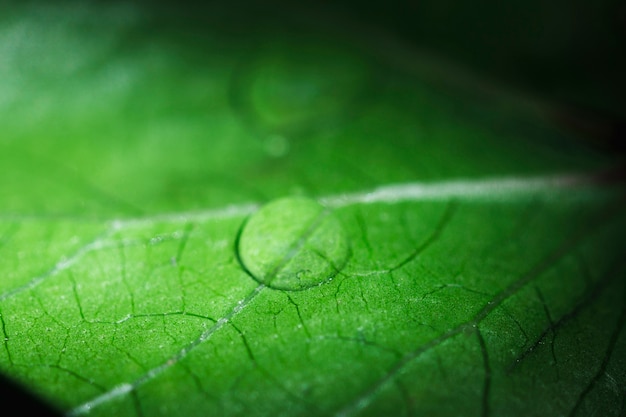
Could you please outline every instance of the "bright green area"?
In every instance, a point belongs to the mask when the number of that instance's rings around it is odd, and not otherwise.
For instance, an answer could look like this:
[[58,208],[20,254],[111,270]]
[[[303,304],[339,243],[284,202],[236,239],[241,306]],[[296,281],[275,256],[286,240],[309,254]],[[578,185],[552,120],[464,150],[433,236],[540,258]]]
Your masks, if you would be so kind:
[[[615,167],[616,158],[593,151],[504,98],[487,100],[468,86],[455,88],[393,63],[394,43],[382,46],[359,41],[358,32],[307,23],[297,31],[282,29],[283,15],[266,24],[229,27],[228,11],[217,8],[203,18],[132,5],[70,4],[14,6],[0,17],[0,261],[0,299],[1,329],[0,368],[66,412],[98,416],[311,415],[467,415],[550,416],[622,415],[626,399],[626,279],[624,256],[626,221],[622,186],[600,182],[530,186],[535,177],[593,173]],[[350,255],[332,279],[300,291],[270,289],[251,277],[240,263],[254,247],[238,252],[237,235],[260,213],[266,217],[252,235],[269,230],[290,242],[268,242],[258,253],[272,252],[269,269],[288,258],[315,272],[334,263],[338,247],[311,245],[319,256],[297,257],[307,247],[307,230],[293,225],[299,212],[319,213],[320,208],[302,195],[329,207],[337,224],[322,229],[321,243],[339,227],[342,237],[329,239]],[[278,213],[258,211],[259,205],[289,196],[307,204]],[[420,63],[425,57],[402,55],[402,61]],[[513,187],[501,178],[516,178]]]

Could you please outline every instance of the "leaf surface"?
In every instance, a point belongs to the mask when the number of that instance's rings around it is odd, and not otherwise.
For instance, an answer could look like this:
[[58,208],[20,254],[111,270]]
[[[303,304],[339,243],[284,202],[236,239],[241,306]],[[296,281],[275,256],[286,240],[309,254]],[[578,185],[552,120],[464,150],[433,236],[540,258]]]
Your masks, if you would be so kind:
[[[230,11],[217,8],[198,21],[139,6],[82,4],[46,5],[18,5],[0,19],[0,119],[4,128],[0,143],[0,317],[3,336],[0,369],[69,415],[170,416],[231,415],[484,415],[621,415],[624,411],[626,384],[626,337],[623,186],[600,175],[619,161],[590,149],[550,124],[548,119],[502,94],[486,97],[481,90],[429,78],[423,55],[394,52],[397,45],[369,45],[366,37],[303,24],[298,36],[262,25],[233,28],[226,24]],[[273,288],[254,278],[242,262],[237,239],[248,220],[265,204],[288,195],[316,200],[334,217],[314,243],[307,246],[310,224],[300,227],[282,258],[272,259],[270,272],[288,263],[292,271],[326,271],[319,285]],[[347,261],[337,264],[324,251],[324,236],[342,236],[350,250]],[[280,212],[259,231],[283,237]]]

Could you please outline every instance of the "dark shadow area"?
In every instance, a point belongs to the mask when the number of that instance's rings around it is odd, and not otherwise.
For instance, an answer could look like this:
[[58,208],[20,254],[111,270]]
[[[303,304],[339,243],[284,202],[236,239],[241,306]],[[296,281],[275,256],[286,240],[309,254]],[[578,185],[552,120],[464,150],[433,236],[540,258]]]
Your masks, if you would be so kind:
[[142,0],[154,7],[167,9],[173,18],[201,22],[205,16],[224,12],[222,23],[235,33],[244,33],[250,25],[264,24],[277,25],[288,32],[295,16],[324,23],[319,20],[346,21],[346,27],[352,24],[392,37],[479,76],[528,93],[559,106],[552,116],[555,123],[593,143],[597,147],[611,151],[625,151],[626,116],[626,4],[617,0],[581,1],[558,0],[547,2],[539,0],[516,0],[504,2],[493,0],[467,1],[435,0],[372,1],[336,0],[289,2],[280,0],[268,1],[248,1],[229,3],[194,1]]
[[20,384],[0,374],[0,400],[3,405],[3,416],[27,416],[50,417],[59,417],[63,415],[44,401],[33,394]]

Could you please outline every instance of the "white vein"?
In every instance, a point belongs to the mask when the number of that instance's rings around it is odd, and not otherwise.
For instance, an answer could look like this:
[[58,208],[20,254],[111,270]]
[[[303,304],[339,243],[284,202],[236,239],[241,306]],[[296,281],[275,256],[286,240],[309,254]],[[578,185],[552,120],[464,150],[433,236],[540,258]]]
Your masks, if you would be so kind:
[[[393,203],[413,201],[441,201],[456,198],[466,201],[482,201],[505,202],[540,194],[548,195],[554,191],[575,189],[581,191],[586,187],[594,186],[594,176],[581,174],[566,174],[562,175],[527,177],[498,177],[475,179],[464,179],[430,182],[416,182],[385,185],[370,190],[319,197],[319,202],[330,207],[337,208],[358,204]],[[113,222],[120,228],[129,226],[150,224],[156,222],[199,222],[244,216],[252,213],[258,209],[259,203],[250,202],[239,205],[231,205],[221,208],[173,213],[167,213],[133,219],[117,220]],[[568,193],[559,197],[578,198],[578,193]]]
[[94,408],[103,403],[105,403],[117,397],[122,396],[130,392],[135,388],[130,384],[124,383],[115,387],[109,391],[105,394],[100,396],[89,402],[85,403],[71,411],[68,415],[79,415],[89,413],[93,407]]
[[88,253],[106,247],[106,240],[116,231],[116,227],[110,227],[90,242],[76,250],[71,256],[62,258],[50,269],[34,277],[29,281],[22,285],[0,294],[0,301],[2,301],[21,292],[32,289],[40,284],[49,277],[54,276],[63,271],[68,269],[84,256]]
[[223,317],[216,321],[212,326],[208,328],[197,338],[170,357],[159,365],[151,369],[131,383],[123,383],[118,385],[112,389],[76,407],[68,412],[68,416],[75,416],[85,414],[97,406],[127,394],[142,385],[153,379],[171,367],[190,353],[197,346],[210,338],[214,333],[218,331],[227,324],[239,313],[248,306],[257,295],[266,287],[262,283],[256,287],[245,297],[237,302],[233,308]]
[[230,205],[220,208],[174,213],[166,213],[132,219],[116,220],[113,223],[119,228],[148,225],[158,222],[162,222],[166,223],[170,222],[177,223],[198,222],[223,219],[240,217],[250,214],[259,208],[259,204],[250,202],[239,205]]
[[579,175],[561,175],[559,176],[537,177],[513,177],[491,178],[476,180],[457,180],[427,183],[411,183],[381,186],[371,191],[346,194],[322,198],[321,202],[334,207],[340,207],[355,204],[394,203],[406,201],[435,201],[456,198],[464,200],[499,201],[511,201],[520,197],[592,184],[592,177]]
[[[34,277],[24,284],[0,294],[0,302],[19,293],[35,288],[46,279],[54,276],[69,268],[86,255],[92,252],[111,247],[110,238],[116,233],[127,228],[150,225],[159,222],[184,223],[189,222],[215,220],[245,216],[253,212],[259,205],[251,203],[238,206],[227,206],[223,208],[177,214],[164,214],[143,218],[111,221],[108,228],[93,240],[79,248],[69,256],[63,257],[50,269]],[[120,240],[113,246],[128,246],[137,241]],[[180,237],[180,233],[174,231],[172,238]],[[12,221],[18,221],[15,217]]]

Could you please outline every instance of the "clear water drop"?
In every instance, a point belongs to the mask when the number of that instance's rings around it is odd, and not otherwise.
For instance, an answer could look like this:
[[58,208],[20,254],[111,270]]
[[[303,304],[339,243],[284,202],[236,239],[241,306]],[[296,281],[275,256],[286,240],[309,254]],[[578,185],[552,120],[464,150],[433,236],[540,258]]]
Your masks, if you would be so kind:
[[271,288],[283,290],[303,290],[329,281],[344,267],[349,255],[349,242],[342,225],[333,213],[312,199],[301,197],[288,197],[271,202],[252,215],[243,226],[238,239],[237,249],[240,262],[253,278]]

